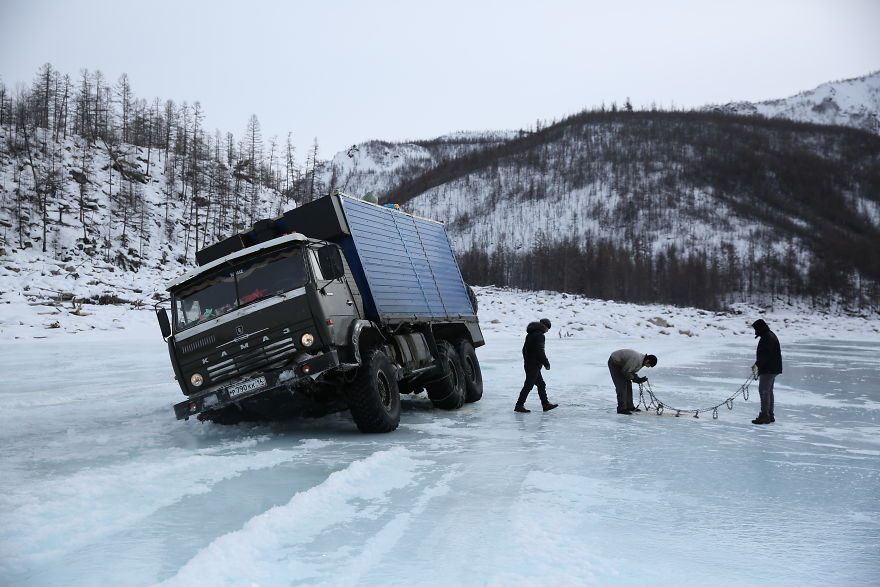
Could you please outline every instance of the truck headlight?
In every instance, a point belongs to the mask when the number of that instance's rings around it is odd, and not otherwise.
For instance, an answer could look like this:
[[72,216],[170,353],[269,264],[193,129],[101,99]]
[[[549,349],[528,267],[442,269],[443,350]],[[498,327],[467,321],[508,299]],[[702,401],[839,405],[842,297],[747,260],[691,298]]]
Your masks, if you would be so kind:
[[301,342],[303,346],[308,347],[312,345],[314,341],[314,336],[309,333],[305,333],[307,334],[303,334],[301,338]]
[[198,373],[194,373],[191,377],[190,381],[193,386],[198,387],[202,385],[204,380],[203,379],[202,375]]

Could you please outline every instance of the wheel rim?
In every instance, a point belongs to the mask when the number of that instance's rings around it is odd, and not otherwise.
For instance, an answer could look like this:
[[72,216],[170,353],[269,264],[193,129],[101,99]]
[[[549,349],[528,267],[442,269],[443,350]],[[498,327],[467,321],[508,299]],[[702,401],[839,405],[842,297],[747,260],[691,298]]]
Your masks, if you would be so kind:
[[459,376],[458,378],[458,373],[452,360],[447,360],[448,364],[447,366],[450,378],[453,388],[457,389],[460,385]]
[[386,376],[382,371],[377,374],[376,386],[380,401],[386,411],[390,411],[392,402],[391,386]]
[[464,367],[466,379],[471,382],[475,382],[475,368],[472,360],[470,357],[466,357],[464,363]]

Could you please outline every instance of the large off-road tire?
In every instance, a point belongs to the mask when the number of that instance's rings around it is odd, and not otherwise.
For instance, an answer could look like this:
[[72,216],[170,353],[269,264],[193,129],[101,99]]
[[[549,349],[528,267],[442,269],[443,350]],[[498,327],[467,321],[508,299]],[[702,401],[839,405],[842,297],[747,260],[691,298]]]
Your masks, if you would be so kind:
[[348,392],[348,405],[353,418],[359,430],[365,433],[385,433],[393,431],[398,427],[400,418],[400,397],[394,369],[389,359],[383,352],[376,350],[366,354],[358,373]]
[[440,366],[439,378],[432,382],[425,385],[428,396],[435,407],[448,410],[458,409],[464,404],[466,395],[464,372],[458,354],[455,349],[449,342],[441,340],[437,342],[438,354],[438,362]]
[[465,384],[465,402],[470,403],[478,401],[481,399],[483,392],[483,384],[480,366],[473,345],[466,339],[461,339],[455,342],[455,348],[462,366]]

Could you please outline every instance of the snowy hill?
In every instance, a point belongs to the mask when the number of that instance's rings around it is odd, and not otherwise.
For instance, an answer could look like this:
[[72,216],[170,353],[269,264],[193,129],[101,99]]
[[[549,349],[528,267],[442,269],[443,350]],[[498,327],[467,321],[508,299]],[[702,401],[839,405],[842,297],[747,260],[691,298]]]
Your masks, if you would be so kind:
[[372,141],[353,146],[347,150],[337,153],[328,164],[323,174],[325,185],[351,194],[364,195],[369,192],[376,194],[389,192],[408,179],[430,170],[447,161],[453,160],[471,153],[502,144],[524,133],[518,131],[501,132],[457,132],[430,140],[402,143],[391,143],[379,141]]
[[711,106],[706,109],[734,114],[786,119],[819,124],[846,126],[864,130],[880,135],[880,70],[865,76],[841,81],[825,83],[812,90],[802,92],[789,98],[769,100],[757,103],[743,102],[728,103],[722,106]]
[[[771,306],[781,300],[867,314],[880,309],[880,172],[876,164],[880,137],[863,131],[712,112],[587,111],[533,130],[455,133],[429,140],[395,144],[378,141],[355,145],[326,162],[319,161],[316,148],[301,165],[273,141],[266,154],[255,117],[245,138],[207,134],[200,126],[200,106],[116,101],[99,76],[84,76],[79,89],[48,66],[30,91],[12,98],[0,91],[0,276],[35,303],[70,300],[148,304],[163,296],[163,281],[193,266],[195,250],[337,188],[359,197],[370,192],[417,215],[444,220],[469,283],[577,293],[594,298],[722,309],[740,301]],[[833,86],[837,109],[871,110],[877,74],[847,86]]]
[[[100,141],[90,145],[78,137],[55,141],[45,129],[38,129],[28,140],[35,143],[27,150],[21,142],[21,135],[0,126],[0,175],[0,279],[4,297],[19,293],[35,303],[51,300],[106,304],[128,302],[143,306],[163,297],[165,280],[190,268],[195,250],[249,224],[251,214],[257,218],[275,215],[283,201],[287,208],[294,207],[276,192],[242,178],[240,192],[253,194],[253,199],[228,208],[226,215],[216,216],[202,208],[209,200],[195,196],[180,175],[180,156],[153,149],[148,160],[147,149],[123,143],[113,145]],[[26,149],[30,155],[23,160],[21,155]]]
[[357,170],[352,171],[351,182],[418,215],[445,220],[463,262],[465,277],[476,283],[579,292],[595,297],[711,307],[743,299],[761,300],[780,295],[835,302],[841,299],[876,307],[880,263],[873,251],[880,240],[880,196],[874,186],[879,179],[875,161],[880,142],[875,135],[829,127],[711,113],[681,112],[584,112],[545,128],[446,159],[426,169],[427,156],[408,166],[397,161],[396,188],[384,192],[375,172],[357,179]]

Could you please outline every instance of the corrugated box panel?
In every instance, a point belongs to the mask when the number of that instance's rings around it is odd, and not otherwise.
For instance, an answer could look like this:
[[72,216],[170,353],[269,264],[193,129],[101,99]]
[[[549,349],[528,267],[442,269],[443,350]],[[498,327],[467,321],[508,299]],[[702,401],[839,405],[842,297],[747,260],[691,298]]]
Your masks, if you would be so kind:
[[365,299],[366,313],[383,320],[440,318],[455,319],[474,314],[447,236],[442,224],[418,218],[349,198],[340,198],[351,233],[352,242],[350,246],[343,245],[351,262],[352,253],[356,253],[359,266],[364,275],[370,299]]

